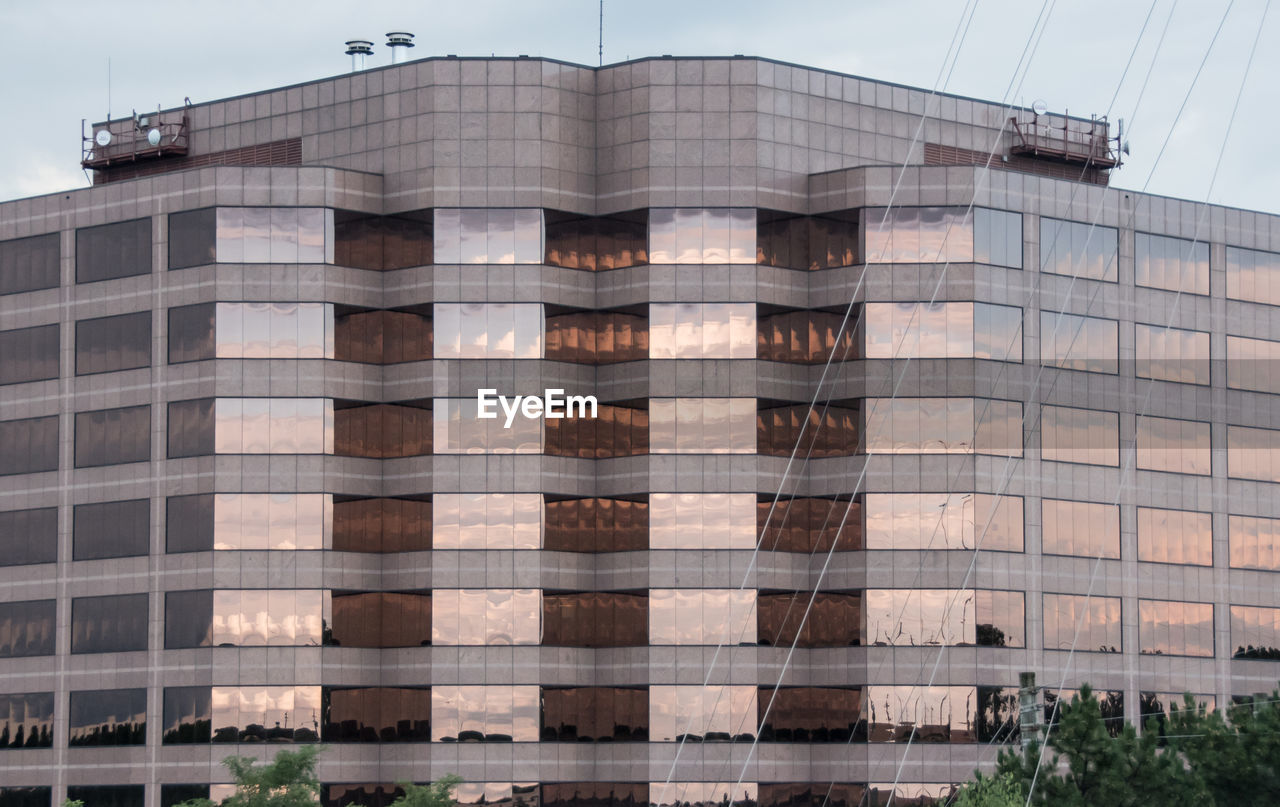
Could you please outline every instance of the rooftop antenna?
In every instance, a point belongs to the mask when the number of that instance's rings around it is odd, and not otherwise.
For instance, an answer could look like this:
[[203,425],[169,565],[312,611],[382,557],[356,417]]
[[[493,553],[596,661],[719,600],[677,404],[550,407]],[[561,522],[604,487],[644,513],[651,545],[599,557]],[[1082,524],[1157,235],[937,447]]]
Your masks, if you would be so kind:
[[352,72],[364,69],[366,57],[372,54],[373,41],[361,40],[358,39],[345,42],[347,49],[345,53],[351,56],[352,64]]
[[598,65],[602,67],[603,59],[603,14],[604,0],[599,0],[599,28],[598,41],[599,45],[598,50]]
[[107,61],[108,62],[107,69],[108,84],[107,88],[108,92],[108,107],[106,120],[110,122],[111,114],[111,92],[112,88],[111,86],[112,82],[111,75],[111,58],[109,55]]
[[391,50],[391,61],[393,65],[398,64],[407,60],[407,49],[414,47],[413,39],[415,35],[408,32],[399,31],[386,33],[387,45]]

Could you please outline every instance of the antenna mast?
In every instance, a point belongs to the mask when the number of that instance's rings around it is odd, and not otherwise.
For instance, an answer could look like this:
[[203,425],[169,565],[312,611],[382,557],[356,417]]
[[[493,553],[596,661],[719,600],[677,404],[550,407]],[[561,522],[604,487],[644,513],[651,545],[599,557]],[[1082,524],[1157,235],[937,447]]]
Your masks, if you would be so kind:
[[600,0],[599,5],[599,36],[598,40],[599,44],[598,55],[598,65],[602,67],[603,59],[603,12],[604,0]]

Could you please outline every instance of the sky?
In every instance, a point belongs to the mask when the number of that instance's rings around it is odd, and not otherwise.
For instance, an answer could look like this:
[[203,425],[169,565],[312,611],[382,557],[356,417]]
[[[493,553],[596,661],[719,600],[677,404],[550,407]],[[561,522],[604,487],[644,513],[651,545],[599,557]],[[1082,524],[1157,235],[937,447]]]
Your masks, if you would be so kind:
[[[1280,8],[1264,20],[1263,0],[999,0],[604,0],[603,62],[666,54],[759,56],[989,100],[1029,105],[1042,99],[1051,111],[1123,118],[1132,154],[1113,176],[1114,186],[1280,214],[1280,160],[1274,148],[1279,114]],[[598,62],[599,0],[472,0],[468,2],[232,0],[118,6],[79,0],[48,2],[0,1],[0,51],[5,54],[6,76],[0,79],[0,105],[10,146],[0,153],[0,201],[87,186],[80,159],[82,117],[94,122],[113,115],[228,97],[343,73],[351,68],[342,42],[360,37],[377,43],[369,67],[390,63],[384,32],[402,29],[417,34],[412,58],[440,55],[478,56],[527,54],[592,65]],[[944,62],[966,7],[977,2],[953,65],[943,75]],[[1238,94],[1240,105],[1228,140],[1226,126]],[[1255,36],[1261,37],[1246,81],[1246,65]]]

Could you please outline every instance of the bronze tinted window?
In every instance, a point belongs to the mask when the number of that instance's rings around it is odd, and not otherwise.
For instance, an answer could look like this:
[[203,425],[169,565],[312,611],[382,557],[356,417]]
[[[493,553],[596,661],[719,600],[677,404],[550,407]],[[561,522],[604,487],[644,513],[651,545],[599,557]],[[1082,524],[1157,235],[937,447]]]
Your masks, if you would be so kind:
[[0,658],[8,658],[53,655],[55,651],[55,624],[56,600],[39,600],[16,602],[0,603]]
[[59,327],[56,323],[42,326],[0,332],[0,384],[9,384],[57,378],[59,374]]
[[43,235],[4,241],[0,241],[0,295],[59,287],[60,283],[60,236],[57,232]]
[[541,643],[546,646],[605,647],[646,646],[648,642],[648,599],[645,595],[605,592],[588,592],[571,594],[545,594],[543,598],[543,633]]
[[148,594],[136,594],[75,598],[72,603],[72,627],[71,650],[72,654],[133,651],[147,649],[148,614]]
[[546,213],[546,263],[555,266],[593,271],[600,271],[644,264],[648,262],[646,239],[646,211],[642,210],[610,217],[578,217],[550,212]]
[[414,212],[398,216],[372,216],[346,211],[335,211],[334,218],[335,253],[334,262],[338,265],[374,270],[390,270],[433,264],[431,211]]
[[425,501],[375,498],[335,501],[333,507],[333,549],[339,551],[364,552],[401,552],[430,550],[432,546],[432,503]]
[[214,499],[213,494],[197,494],[193,495],[169,497],[166,501],[166,552],[171,553],[206,551],[213,549]]
[[215,262],[215,245],[217,225],[215,207],[168,214],[168,268],[172,270],[211,264]]
[[801,648],[855,646],[861,644],[862,596],[855,593],[822,592],[814,595],[809,591],[777,594],[761,593],[758,599],[758,637],[760,645],[790,648],[793,644]]
[[177,401],[168,403],[168,416],[167,420],[168,438],[167,456],[171,459],[184,457],[208,455],[214,453],[215,441],[215,401],[211,398],[182,401]]
[[207,799],[210,795],[210,786],[206,784],[160,784],[159,807],[176,807],[184,802],[194,799]]
[[1011,647],[1025,647],[1025,597],[1022,591],[978,590],[976,594],[976,605],[975,644],[982,646]]
[[7,421],[0,421],[0,475],[31,473],[58,470],[58,415]]
[[430,742],[431,697],[429,688],[338,688],[324,687],[322,694],[323,725],[321,739],[326,742]]
[[8,566],[55,562],[57,557],[58,533],[58,509],[53,507],[27,510],[0,512],[0,566]]
[[146,499],[78,505],[74,508],[73,527],[73,560],[81,560],[148,555],[150,546],[150,501]]
[[797,552],[802,553],[829,553],[839,534],[839,545],[835,551],[852,551],[862,548],[862,504],[856,501],[813,498],[782,498],[775,501],[772,495],[756,503],[756,534],[759,538],[761,551]]
[[432,637],[432,596],[421,593],[367,592],[345,594],[335,593],[332,598],[332,628],[324,638],[326,644],[335,646],[389,648],[394,647],[413,647],[430,645]]
[[150,460],[150,405],[76,413],[75,418],[75,464],[77,468],[146,461]]
[[193,591],[170,591],[165,593],[164,600],[165,615],[164,638],[164,648],[171,649],[206,647],[212,645],[213,592],[209,590],[197,590]]
[[763,722],[760,732],[760,740],[765,742],[848,743],[858,731],[861,715],[861,692],[857,689],[794,687],[779,688],[761,687],[758,695],[759,717]]
[[383,459],[427,455],[432,453],[432,413],[430,409],[393,404],[374,404],[336,408],[333,414],[333,453],[339,456],[363,457]]
[[756,357],[762,360],[808,364],[824,364],[830,357],[833,362],[849,361],[860,358],[860,344],[854,337],[852,320],[845,324],[843,314],[801,310],[758,317]]
[[553,456],[578,457],[588,459],[643,455],[649,452],[649,415],[644,409],[603,404],[595,407],[594,416],[582,417],[575,411],[574,416],[546,419],[544,423],[545,432],[544,453]]
[[68,744],[73,747],[82,746],[116,746],[141,745],[145,743],[147,698],[145,689],[122,689],[118,690],[76,691],[70,692],[70,707]]
[[396,800],[404,795],[403,789],[396,785],[388,783],[382,784],[347,784],[322,784],[320,790],[320,804],[324,807],[389,807]]
[[635,807],[649,804],[649,783],[593,782],[562,782],[541,785],[541,807],[581,807],[586,804],[595,807]]
[[[52,748],[54,706],[54,696],[52,692],[0,694],[0,749],[39,748]],[[7,805],[2,788],[0,788],[0,805]]]
[[648,738],[649,720],[648,694],[644,689],[604,687],[581,687],[562,689],[544,688],[542,695],[542,740],[547,741],[572,742],[616,741],[643,741]]
[[801,462],[805,457],[824,458],[855,455],[859,447],[860,413],[854,407],[791,405],[759,409],[756,414],[757,452],[763,455],[781,457],[791,457],[793,453]]
[[544,508],[545,520],[544,549],[575,552],[607,552],[641,550],[648,548],[648,503],[618,499],[585,498],[554,501],[547,501]]
[[757,264],[804,270],[816,270],[854,265],[859,259],[857,210],[843,211],[825,216],[796,216],[759,209],[757,221]]
[[145,797],[145,785],[92,785],[90,786],[68,786],[67,791],[67,800],[78,801],[97,807],[144,807]]
[[153,272],[153,258],[151,246],[151,233],[152,227],[150,217],[80,229],[76,230],[76,283],[85,283],[146,274]]
[[792,807],[800,805],[825,805],[825,807],[863,807],[867,788],[863,783],[818,782],[816,783],[760,783],[758,787],[759,798],[758,803],[759,807]]
[[168,312],[168,363],[174,363],[211,359],[215,357],[215,302],[171,308]]
[[975,712],[977,738],[979,742],[995,744],[999,743],[1008,744],[1018,742],[1020,737],[1018,690],[1012,687],[990,687],[978,686],[977,691],[977,706]]
[[162,740],[163,744],[209,743],[211,738],[211,722],[212,716],[211,691],[210,687],[174,687],[164,689]]
[[83,375],[151,366],[151,312],[143,311],[124,315],[76,321],[76,375]]
[[391,364],[427,360],[433,357],[433,326],[431,318],[409,312],[376,310],[344,314],[336,317],[334,325],[334,343],[333,356],[336,360],[376,364]]
[[615,363],[645,359],[649,354],[648,318],[619,312],[577,312],[547,316],[545,320],[545,358],[556,361],[595,365]]

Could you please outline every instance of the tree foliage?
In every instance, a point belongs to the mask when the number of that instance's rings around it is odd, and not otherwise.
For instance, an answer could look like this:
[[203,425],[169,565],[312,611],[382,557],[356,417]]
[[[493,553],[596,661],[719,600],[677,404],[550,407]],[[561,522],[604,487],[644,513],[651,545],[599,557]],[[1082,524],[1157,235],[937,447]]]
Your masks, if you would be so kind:
[[417,785],[406,782],[401,782],[397,784],[405,792],[392,803],[391,807],[455,807],[456,803],[453,796],[453,788],[464,780],[460,777],[455,775],[447,775],[428,785]]
[[1280,804],[1280,690],[1265,699],[1232,705],[1225,710],[1208,712],[1188,694],[1167,720],[1152,717],[1141,737],[1130,723],[1109,726],[1103,709],[1087,684],[1069,704],[1063,701],[1045,748],[1033,740],[1025,751],[1011,750],[1001,752],[995,777],[978,776],[963,787],[951,803],[965,807],[1008,807],[1025,804],[1035,782],[1030,804],[1039,807],[1140,807],[1147,804],[1174,807],[1257,807]]
[[[221,807],[314,807],[318,801],[320,787],[316,772],[318,757],[323,750],[323,746],[302,746],[295,750],[280,750],[271,762],[259,763],[251,757],[231,756],[224,758],[223,763],[233,777],[236,788],[234,793],[221,802]],[[183,803],[177,807],[215,807],[215,803],[208,799],[194,799]]]

